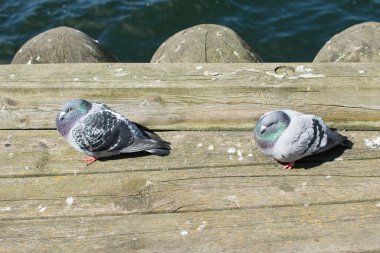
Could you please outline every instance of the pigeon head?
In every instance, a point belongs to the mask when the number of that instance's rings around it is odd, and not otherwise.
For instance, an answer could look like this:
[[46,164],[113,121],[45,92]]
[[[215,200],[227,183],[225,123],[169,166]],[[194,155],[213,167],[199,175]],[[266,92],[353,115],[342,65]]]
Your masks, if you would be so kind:
[[254,138],[257,143],[261,148],[265,148],[272,147],[281,135],[286,129],[290,123],[290,118],[285,112],[281,111],[273,111],[266,114],[260,118],[255,127],[254,132]]
[[70,130],[74,125],[77,122],[84,116],[89,112],[92,106],[91,102],[81,99],[75,99],[66,103],[63,107],[62,111],[57,115],[56,120],[56,125],[59,132],[64,136],[66,136]]

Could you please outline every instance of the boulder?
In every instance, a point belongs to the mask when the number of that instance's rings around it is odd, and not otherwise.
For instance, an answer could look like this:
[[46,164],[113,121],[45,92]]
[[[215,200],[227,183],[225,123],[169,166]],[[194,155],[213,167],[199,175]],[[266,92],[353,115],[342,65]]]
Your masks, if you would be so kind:
[[354,25],[332,37],[322,48],[318,53],[312,62],[380,62],[380,23],[376,22],[366,22],[360,24]]
[[175,34],[164,42],[157,50],[154,54],[151,60],[151,63],[237,63],[262,62],[260,56],[253,51],[246,42],[242,39],[232,30],[223,26],[211,24],[202,24],[181,31]]
[[44,32],[32,38],[23,45],[17,52],[12,60],[12,64],[31,64],[54,63],[81,63],[104,62],[118,62],[119,60],[102,46],[95,40],[81,31],[67,27],[59,27]]

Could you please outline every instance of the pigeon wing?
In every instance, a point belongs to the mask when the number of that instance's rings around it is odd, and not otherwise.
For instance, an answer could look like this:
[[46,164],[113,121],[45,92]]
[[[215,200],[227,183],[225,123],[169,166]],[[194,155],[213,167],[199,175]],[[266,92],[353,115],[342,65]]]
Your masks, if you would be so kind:
[[301,126],[300,133],[301,133],[299,139],[295,143],[294,147],[299,151],[297,152],[300,157],[304,157],[309,155],[314,154],[327,145],[328,139],[327,132],[328,128],[321,118],[313,115],[302,114],[297,117],[297,123]]
[[286,162],[293,161],[297,160],[303,157],[316,153],[320,148],[325,146],[327,142],[327,138],[326,129],[327,127],[321,119],[313,115],[301,114],[292,114],[291,117],[291,123],[279,139],[276,144],[275,152],[273,156],[278,160]]
[[128,122],[117,116],[110,110],[106,107],[103,107],[102,109],[88,115],[78,127],[74,128],[72,132],[73,138],[78,146],[82,149],[87,151],[96,153],[103,152],[108,152],[119,151],[131,144],[134,141],[133,134],[128,127]]
[[326,126],[326,131],[327,139],[326,144],[316,151],[313,153],[315,154],[323,152],[340,144],[341,144],[344,146],[343,142],[344,144],[347,140],[347,137],[343,136],[327,127]]

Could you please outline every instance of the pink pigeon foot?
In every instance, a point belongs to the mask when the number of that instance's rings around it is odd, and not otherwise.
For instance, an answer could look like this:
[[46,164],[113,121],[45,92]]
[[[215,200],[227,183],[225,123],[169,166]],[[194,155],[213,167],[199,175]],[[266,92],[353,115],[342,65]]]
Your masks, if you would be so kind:
[[295,165],[295,162],[290,162],[288,163],[283,165],[283,168],[286,170],[292,170]]
[[85,159],[81,160],[86,163],[87,167],[88,166],[93,163],[97,160],[97,158],[90,156],[86,157]]

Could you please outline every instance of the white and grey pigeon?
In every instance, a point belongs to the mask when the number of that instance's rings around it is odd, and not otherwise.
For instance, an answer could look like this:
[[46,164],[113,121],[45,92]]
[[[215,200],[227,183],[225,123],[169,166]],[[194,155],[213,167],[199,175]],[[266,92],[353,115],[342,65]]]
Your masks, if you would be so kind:
[[254,138],[259,149],[266,155],[271,157],[284,165],[285,170],[294,168],[294,162],[304,157],[322,152],[327,150],[346,141],[347,138],[335,132],[329,128],[321,118],[310,114],[305,114],[291,110],[279,110],[266,113],[257,121],[253,134]]
[[75,149],[88,155],[83,161],[88,165],[94,162],[99,158],[113,156],[122,153],[130,153],[144,151],[157,155],[169,155],[171,148],[169,142],[164,141],[156,134],[132,122],[103,104],[94,102],[90,102],[83,99],[75,99],[68,102],[64,105],[62,111],[56,116],[56,125],[59,132],[69,143]]

